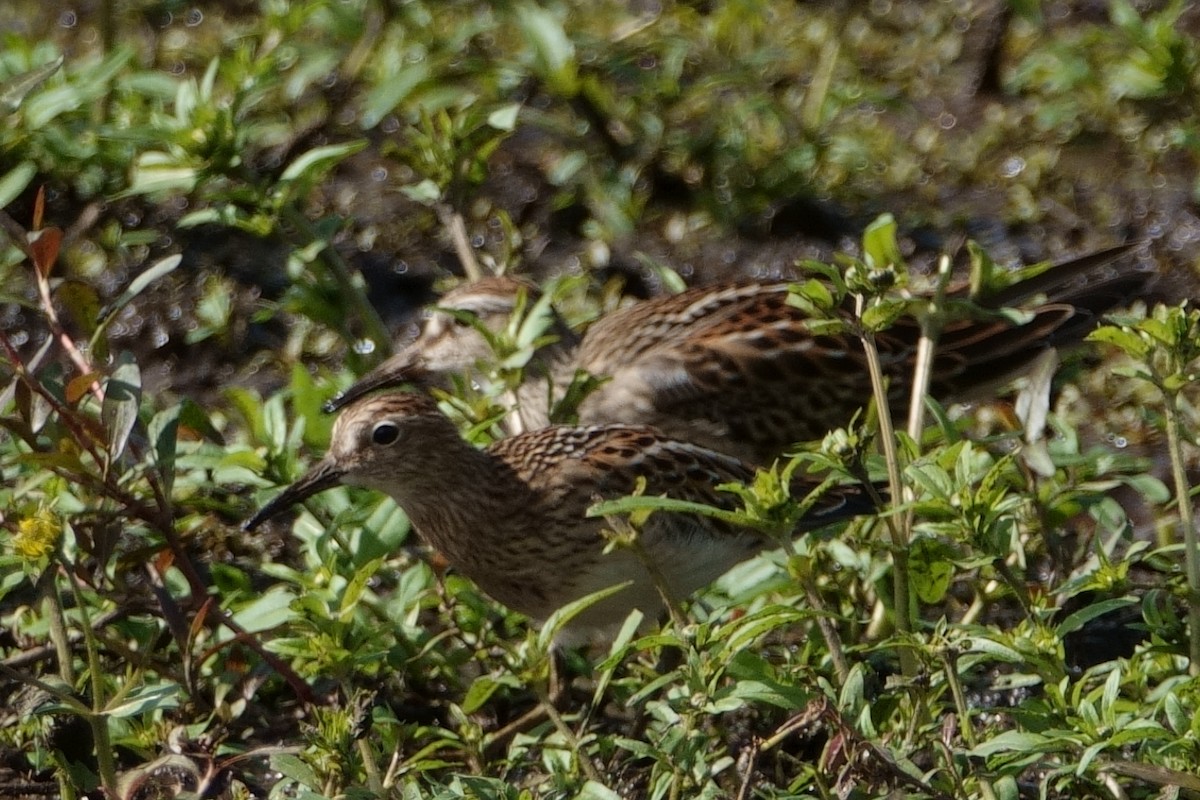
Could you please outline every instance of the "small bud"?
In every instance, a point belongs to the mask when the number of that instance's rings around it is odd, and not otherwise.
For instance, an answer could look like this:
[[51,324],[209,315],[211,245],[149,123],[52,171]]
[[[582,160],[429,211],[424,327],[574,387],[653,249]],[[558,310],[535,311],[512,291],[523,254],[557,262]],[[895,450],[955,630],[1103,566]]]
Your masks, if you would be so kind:
[[851,433],[845,429],[839,428],[827,434],[822,443],[821,450],[825,453],[841,460],[853,457],[857,452],[860,444],[858,436]]

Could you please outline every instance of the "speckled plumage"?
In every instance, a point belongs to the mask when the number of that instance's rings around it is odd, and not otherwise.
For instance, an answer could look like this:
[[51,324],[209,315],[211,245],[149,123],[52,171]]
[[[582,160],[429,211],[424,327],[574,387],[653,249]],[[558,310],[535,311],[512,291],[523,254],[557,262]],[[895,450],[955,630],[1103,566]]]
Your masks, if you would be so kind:
[[[482,450],[469,445],[428,396],[412,393],[386,393],[363,398],[347,406],[336,421],[327,456],[245,524],[249,529],[310,495],[341,482],[387,492],[406,511],[416,531],[458,570],[503,604],[540,621],[568,602],[629,579],[633,585],[587,611],[567,629],[569,640],[598,639],[613,631],[636,606],[652,620],[662,607],[658,591],[641,558],[626,548],[603,554],[605,520],[586,518],[586,510],[598,500],[632,495],[640,478],[645,480],[645,493],[731,508],[734,496],[715,489],[721,483],[750,481],[754,470],[738,460],[692,444],[671,440],[649,427],[615,425],[578,427],[554,426],[504,439]],[[675,597],[685,597],[769,545],[762,535],[701,516],[656,512],[643,527],[639,542]],[[801,530],[823,525],[872,509],[864,493],[853,487],[825,494],[801,524]],[[812,488],[797,482],[797,493]]]
[[[812,335],[803,311],[789,304],[787,282],[752,282],[695,287],[676,295],[655,298],[613,311],[595,322],[580,340],[559,323],[554,331],[560,340],[540,351],[517,394],[515,429],[533,430],[548,424],[548,399],[552,387],[560,393],[577,368],[609,379],[579,405],[579,420],[583,425],[614,422],[653,425],[672,437],[701,444],[755,463],[768,463],[797,441],[816,439],[847,421],[870,398],[870,384],[861,347],[853,337]],[[984,306],[1028,306],[1029,318],[1022,326],[998,317],[955,320],[943,331],[934,368],[933,395],[945,401],[974,397],[1017,372],[1047,346],[1078,341],[1103,311],[1135,298],[1148,273],[1113,268],[1132,248],[1120,247],[1071,261],[986,299]],[[473,327],[442,312],[432,314],[419,338],[357,382],[332,408],[375,390],[408,381],[438,381],[450,374],[468,372],[492,355],[485,340]],[[509,278],[489,278],[454,289],[439,305],[471,312],[493,331],[506,323],[519,291],[533,288]],[[898,401],[907,392],[918,336],[916,324],[903,320],[877,339],[886,372]]]

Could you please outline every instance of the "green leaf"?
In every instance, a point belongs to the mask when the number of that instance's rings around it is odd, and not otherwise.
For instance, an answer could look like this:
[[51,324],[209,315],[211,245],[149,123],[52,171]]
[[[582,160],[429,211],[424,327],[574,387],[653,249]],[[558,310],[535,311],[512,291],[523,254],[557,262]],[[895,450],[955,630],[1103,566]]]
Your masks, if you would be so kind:
[[407,537],[411,530],[407,515],[391,498],[383,497],[363,522],[362,526],[350,534],[349,546],[351,562],[356,568],[373,560],[389,556],[397,550]]
[[361,126],[365,129],[374,128],[398,106],[408,98],[417,87],[429,77],[430,68],[426,60],[418,63],[408,65],[391,74],[369,91],[363,104],[361,119]]
[[105,386],[105,394],[101,415],[108,437],[109,457],[114,460],[118,459],[124,451],[130,435],[137,421],[141,395],[141,381],[140,370],[133,355],[127,351],[122,351],[118,356],[113,370]]
[[511,103],[494,110],[488,114],[487,121],[490,126],[498,130],[506,132],[510,132],[515,129],[518,116],[522,106],[520,103]]
[[751,522],[745,515],[721,509],[702,503],[665,497],[647,496],[632,496],[612,500],[599,502],[588,508],[586,513],[588,517],[601,517],[615,515],[635,514],[639,512],[660,511],[697,514],[723,520],[731,524],[745,526]]
[[555,636],[568,625],[571,620],[591,607],[626,589],[631,585],[632,581],[626,581],[592,593],[569,603],[555,611],[547,620],[538,634],[538,644],[543,650],[548,650]]
[[1149,351],[1149,344],[1140,336],[1132,331],[1112,326],[1102,326],[1093,331],[1086,337],[1087,341],[1101,342],[1111,344],[1121,349],[1128,355],[1134,358],[1144,358]]
[[883,268],[893,265],[899,265],[903,263],[903,257],[900,251],[896,236],[897,232],[897,225],[894,217],[890,214],[883,214],[868,225],[863,235],[863,249],[864,259],[870,268]]
[[[57,58],[43,65],[13,76],[0,83],[0,109],[11,113],[17,110],[30,92],[42,84],[61,67],[64,62],[64,57],[60,54]],[[5,206],[6,202],[0,202],[0,207]]]
[[517,21],[527,42],[533,50],[535,72],[555,92],[564,97],[573,97],[579,90],[578,68],[573,44],[566,34],[558,17],[550,11],[526,1],[517,7]]
[[1154,383],[1154,376],[1149,372],[1143,368],[1135,366],[1115,366],[1109,371],[1115,376],[1142,380],[1150,383]]
[[493,694],[505,684],[490,675],[483,675],[474,680],[468,690],[462,702],[462,709],[465,714],[473,714],[483,707]]
[[1078,777],[1084,775],[1090,765],[1099,754],[1105,750],[1108,746],[1108,742],[1099,742],[1087,747],[1080,757],[1079,762],[1076,767],[1075,773]]
[[790,287],[789,303],[812,313],[816,312],[827,313],[835,307],[834,298],[827,284],[821,280],[813,278],[802,284],[797,284]]
[[296,598],[289,589],[276,586],[268,590],[261,596],[236,612],[232,618],[248,632],[255,633],[268,630],[284,624],[294,616],[290,606]]
[[970,261],[969,296],[973,299],[978,299],[987,295],[996,288],[996,264],[983,247],[973,240],[968,240],[967,245]]
[[1163,378],[1162,383],[1163,390],[1169,394],[1174,395],[1184,388],[1195,382],[1195,376],[1190,374],[1178,373],[1174,373]]
[[982,743],[967,751],[967,755],[974,757],[984,757],[1011,752],[1023,753],[1030,752],[1049,752],[1063,749],[1066,744],[1052,738],[1038,734],[1013,730],[1004,732],[990,740]]
[[19,163],[0,179],[0,208],[4,208],[14,201],[27,187],[37,173],[37,168],[35,162],[26,160]]
[[954,576],[954,565],[951,559],[953,552],[947,544],[938,539],[928,536],[922,536],[914,539],[911,543],[909,551],[909,563],[912,585],[921,601],[930,604],[941,602]]
[[181,426],[193,433],[198,434],[205,440],[222,447],[226,444],[222,434],[213,424],[209,417],[207,412],[194,401],[186,397],[180,404],[179,422]]
[[731,689],[729,697],[752,703],[763,703],[786,709],[803,708],[813,696],[813,692],[803,689],[797,685],[791,685],[779,682],[768,682],[760,680],[738,680]]
[[143,194],[154,194],[166,192],[190,193],[196,186],[199,179],[199,171],[186,161],[186,157],[160,151],[147,151],[140,154],[134,161],[129,188],[116,194],[118,198]]
[[55,291],[55,298],[63,307],[79,330],[92,336],[94,357],[99,360],[103,355],[103,348],[96,345],[94,337],[100,316],[101,306],[99,295],[93,285],[80,280],[68,279],[60,283]]
[[1113,669],[1106,680],[1101,700],[1100,711],[1106,726],[1113,728],[1117,726],[1116,711],[1115,706],[1120,694],[1122,672],[1118,669]]
[[147,435],[154,448],[154,460],[164,494],[170,497],[174,481],[177,450],[180,406],[176,405],[154,416],[147,428]]
[[588,780],[579,792],[574,796],[574,800],[621,800],[622,795],[610,788],[596,782],[592,780]]
[[280,176],[281,181],[286,182],[296,181],[302,179],[315,182],[328,170],[347,157],[364,149],[367,145],[367,140],[360,139],[344,143],[320,146],[304,152],[290,163]]
[[292,780],[304,787],[319,787],[324,783],[307,764],[296,756],[289,754],[274,755],[270,760],[271,768],[283,776]]
[[109,717],[118,718],[127,718],[136,716],[149,711],[158,711],[178,707],[181,693],[181,687],[173,683],[150,686],[144,686],[136,689],[116,705],[105,709],[103,713]]
[[742,618],[731,624],[733,628],[726,645],[729,650],[736,653],[748,647],[752,647],[761,636],[770,632],[782,629],[790,625],[798,624],[811,614],[782,606],[774,605]]
[[346,586],[341,599],[339,611],[339,617],[344,621],[349,621],[358,604],[369,585],[371,580],[375,577],[383,563],[383,558],[377,558],[365,564],[356,570],[353,576]]
[[864,309],[861,319],[864,327],[871,331],[878,332],[888,328],[906,312],[906,304],[901,302],[886,301],[873,304]]
[[99,99],[108,92],[110,83],[134,55],[134,48],[123,46],[113,51],[111,55],[98,63],[74,64],[67,82],[45,90],[28,99],[23,110],[27,127],[32,130],[42,129],[63,113],[77,109],[87,103]]
[[1178,343],[1178,326],[1173,324],[1171,319],[1162,320],[1154,318],[1147,318],[1140,323],[1139,328],[1144,334],[1149,336],[1168,348],[1172,348]]
[[151,284],[175,270],[182,261],[182,256],[177,254],[161,259],[142,272],[130,282],[129,286],[112,302],[99,311],[99,317],[102,325],[106,323]]
[[1167,720],[1174,734],[1181,737],[1189,733],[1192,723],[1191,711],[1186,709],[1176,693],[1170,692],[1165,696],[1163,705]]
[[968,640],[969,652],[987,654],[993,658],[1010,663],[1022,663],[1026,660],[1019,651],[1012,647],[991,639],[980,636],[972,636]]
[[1081,628],[1089,622],[1113,611],[1133,605],[1139,602],[1133,597],[1121,597],[1100,601],[1089,605],[1071,614],[1056,626],[1055,632],[1059,637],[1063,637]]
[[916,463],[908,466],[905,471],[905,475],[932,496],[936,498],[946,500],[953,496],[954,490],[954,484],[949,474],[939,465],[931,463]]
[[435,181],[427,178],[415,184],[406,185],[401,187],[401,192],[412,200],[425,205],[431,205],[441,200],[442,190]]

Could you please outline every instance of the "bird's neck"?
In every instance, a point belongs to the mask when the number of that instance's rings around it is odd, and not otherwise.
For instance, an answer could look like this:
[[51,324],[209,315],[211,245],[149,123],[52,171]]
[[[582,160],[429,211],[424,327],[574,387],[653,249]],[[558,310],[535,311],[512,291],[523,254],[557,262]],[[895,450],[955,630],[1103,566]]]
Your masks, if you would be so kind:
[[391,495],[404,510],[420,537],[468,574],[479,553],[491,550],[489,542],[508,535],[509,526],[527,517],[532,504],[529,487],[502,461],[460,439],[456,439],[428,454],[427,468],[408,478],[400,485],[377,487]]

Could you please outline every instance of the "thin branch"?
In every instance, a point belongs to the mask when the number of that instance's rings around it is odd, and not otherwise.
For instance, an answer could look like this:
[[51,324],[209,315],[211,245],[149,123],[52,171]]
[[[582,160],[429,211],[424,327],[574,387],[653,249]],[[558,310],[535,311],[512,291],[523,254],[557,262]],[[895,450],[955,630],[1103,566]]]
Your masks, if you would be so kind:
[[436,212],[439,219],[448,231],[457,256],[468,279],[474,281],[484,277],[484,272],[475,255],[466,230],[465,222],[461,214],[453,210],[448,204],[440,203],[436,207]]

